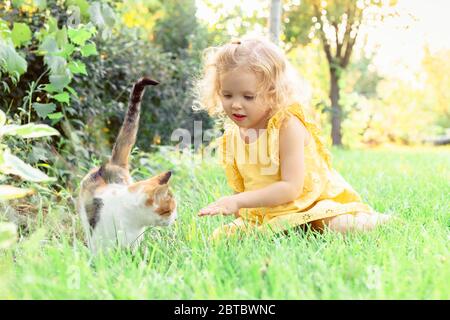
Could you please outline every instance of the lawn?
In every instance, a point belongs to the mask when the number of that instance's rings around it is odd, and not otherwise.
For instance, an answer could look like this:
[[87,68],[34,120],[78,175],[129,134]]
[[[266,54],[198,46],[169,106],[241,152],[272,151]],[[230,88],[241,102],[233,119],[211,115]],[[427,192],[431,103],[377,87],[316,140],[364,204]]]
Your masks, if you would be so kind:
[[197,217],[196,212],[215,198],[230,193],[220,167],[214,162],[203,162],[185,155],[179,157],[171,153],[135,156],[135,176],[141,177],[166,169],[174,169],[173,187],[179,202],[179,220],[171,228],[149,228],[142,249],[134,256],[126,250],[118,250],[108,255],[91,257],[80,238],[80,225],[69,194],[61,193],[61,202],[49,204],[44,190],[40,195],[41,203],[31,231],[10,249],[0,251],[0,298],[5,299],[450,299],[449,220],[450,216],[450,148],[396,149],[373,150],[333,150],[333,165],[361,195],[365,201],[379,211],[397,215],[401,223],[393,223],[366,234],[353,234],[345,237],[331,232],[320,234],[297,231],[284,235],[251,237],[211,242],[208,237],[216,227],[231,220],[231,217]]

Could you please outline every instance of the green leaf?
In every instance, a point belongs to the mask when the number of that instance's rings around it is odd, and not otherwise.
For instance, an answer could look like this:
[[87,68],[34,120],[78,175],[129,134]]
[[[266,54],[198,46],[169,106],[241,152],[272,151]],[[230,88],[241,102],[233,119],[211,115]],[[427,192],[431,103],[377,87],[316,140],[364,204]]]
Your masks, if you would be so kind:
[[68,59],[72,54],[75,50],[75,46],[72,44],[70,44],[68,39],[66,26],[61,29],[56,31],[54,40],[56,41],[57,46],[56,50],[53,51],[55,55],[60,56],[66,59]]
[[51,88],[57,91],[62,91],[70,82],[72,78],[72,74],[68,68],[66,60],[64,58],[57,56],[46,56],[44,59],[45,63],[49,66],[50,70],[50,76],[49,78],[52,85]]
[[48,115],[48,118],[52,120],[51,123],[52,126],[59,122],[63,117],[63,114],[60,112],[56,112],[58,113],[53,113]]
[[46,84],[43,89],[44,90],[47,92],[51,93],[58,92],[58,90],[50,83],[51,84]]
[[53,113],[48,115],[48,118],[52,120],[61,120],[59,119],[63,118],[63,116],[62,112],[56,112],[58,113]]
[[91,55],[96,55],[98,54],[95,43],[89,43],[82,47],[80,51],[81,51],[81,55],[84,57],[93,56]]
[[51,16],[50,16],[47,21],[48,29],[48,33],[50,33],[50,34],[58,31],[58,24],[57,19]]
[[73,74],[81,74],[88,75],[87,73],[85,64],[83,62],[74,60],[75,61],[71,61],[68,66],[70,70]]
[[0,128],[0,135],[15,135],[19,136],[23,138],[36,138],[48,136],[59,135],[59,132],[55,129],[47,125],[43,124],[38,124],[30,123],[25,125],[7,125]]
[[70,58],[70,57],[75,50],[75,46],[72,44],[66,44],[58,54],[58,55],[67,59]]
[[48,66],[50,68],[50,72],[54,74],[58,74],[63,72],[63,70],[65,70],[67,65],[67,61],[63,57],[57,56],[44,56],[44,61]]
[[55,37],[58,47],[62,48],[63,47],[69,43],[67,34],[67,30],[65,26],[61,29],[56,31],[55,36]]
[[39,10],[43,10],[46,9],[47,5],[47,1],[45,0],[33,0],[33,1],[35,5],[36,6],[37,6]]
[[13,29],[11,35],[12,40],[15,46],[18,47],[30,41],[32,37],[32,34],[30,28],[24,23],[14,23],[13,25]]
[[91,38],[93,34],[86,28],[81,28],[77,29],[69,28],[68,31],[68,35],[70,40],[74,43],[80,46],[84,46],[87,40]]
[[18,79],[27,69],[27,64],[26,60],[19,55],[15,50],[13,44],[11,40],[5,40],[0,38],[0,70],[5,70],[9,75],[14,77]]
[[88,9],[89,11],[89,3],[85,0],[66,0],[66,5],[69,6],[74,5],[79,7],[80,8],[80,12],[83,16],[87,16],[89,14]]
[[110,28],[114,26],[116,19],[114,12],[111,7],[107,4],[106,3],[94,2],[89,9],[91,20],[94,24],[103,29],[103,28],[108,27]]
[[0,20],[0,38],[5,39],[10,39],[11,34],[11,30],[10,32],[7,22],[1,19]]
[[17,199],[25,197],[34,193],[35,192],[31,189],[18,188],[13,186],[7,185],[0,185],[0,201],[4,200],[8,200]]
[[0,128],[3,127],[3,126],[6,122],[6,115],[1,109],[0,112]]
[[38,103],[33,103],[32,106],[39,116],[40,118],[45,119],[49,113],[51,113],[55,111],[56,109],[56,105],[53,103],[48,103],[44,104]]
[[70,98],[69,93],[65,92],[58,94],[52,97],[59,102],[69,104],[70,102]]
[[102,32],[102,38],[104,39],[108,38],[111,34],[111,30],[116,22],[116,17],[114,12],[112,8],[106,3],[94,2],[89,9],[90,16],[91,20]]
[[8,222],[3,222],[1,223],[0,224],[0,249],[5,249],[9,247],[17,241],[17,227],[15,224]]
[[76,91],[72,88],[69,86],[67,86],[66,89],[74,96],[78,99],[78,95]]
[[40,46],[39,45],[39,50],[41,51],[43,55],[50,54],[54,54],[59,52],[61,50],[59,50],[57,42],[53,35],[47,35],[43,40]]
[[72,75],[70,72],[70,70],[67,70],[62,74],[51,75],[49,78],[52,85],[59,91],[63,90],[71,81]]
[[0,169],[3,173],[8,174],[16,175],[27,181],[38,182],[52,181],[55,178],[50,178],[44,173],[39,170],[32,167],[13,155],[8,151],[4,151],[3,158],[4,162],[0,165]]

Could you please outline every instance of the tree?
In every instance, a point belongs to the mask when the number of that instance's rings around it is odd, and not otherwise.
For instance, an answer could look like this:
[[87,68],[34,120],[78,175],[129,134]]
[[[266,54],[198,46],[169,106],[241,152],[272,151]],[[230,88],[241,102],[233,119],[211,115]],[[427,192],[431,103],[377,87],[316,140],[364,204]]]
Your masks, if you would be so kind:
[[161,46],[164,52],[170,52],[177,53],[181,50],[188,49],[192,46],[192,42],[199,27],[195,15],[196,9],[194,0],[183,1],[182,5],[179,0],[167,0],[163,2],[163,13],[162,18],[156,23],[154,33],[154,41]]
[[[371,23],[378,23],[386,17],[387,11],[383,10],[383,3],[378,0],[336,0],[332,1],[304,0],[297,4],[291,2],[286,8],[284,21],[286,21],[284,32],[285,41],[292,47],[300,43],[306,44],[316,37],[320,40],[327,60],[330,78],[329,95],[331,102],[331,133],[333,145],[342,145],[342,134],[341,125],[343,120],[342,107],[340,101],[340,92],[339,81],[349,65],[353,50],[362,26]],[[391,1],[386,5],[393,6],[396,1]]]
[[280,36],[281,26],[281,19],[282,11],[281,0],[271,0],[271,5],[270,20],[269,24],[270,34],[271,41],[275,43],[276,44],[278,44]]
[[267,30],[270,8],[270,2],[266,0],[260,0],[253,2],[248,2],[252,8],[245,8],[241,5],[229,6],[222,2],[207,0],[197,1],[203,4],[203,7],[207,8],[210,13],[214,13],[215,20],[210,19],[211,16],[200,18],[200,23],[207,29],[207,45],[221,45],[234,37],[238,37],[250,32],[259,32]]
[[425,50],[424,58],[422,62],[422,66],[425,72],[426,80],[426,90],[425,90],[430,97],[428,105],[426,107],[432,110],[437,115],[437,124],[443,128],[450,128],[450,93],[448,89],[450,85],[450,50],[446,50],[442,49],[436,53],[432,53],[428,47]]

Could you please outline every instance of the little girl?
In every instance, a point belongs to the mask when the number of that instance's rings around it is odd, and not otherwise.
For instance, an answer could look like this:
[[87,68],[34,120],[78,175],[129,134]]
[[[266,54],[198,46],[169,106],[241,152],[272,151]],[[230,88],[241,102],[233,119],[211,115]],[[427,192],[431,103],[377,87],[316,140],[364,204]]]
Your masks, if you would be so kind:
[[335,231],[369,230],[388,219],[387,215],[374,212],[369,206],[361,202],[361,198],[343,178],[332,168],[329,154],[319,136],[319,129],[305,113],[298,94],[300,83],[295,77],[295,73],[284,54],[273,44],[263,39],[247,38],[226,44],[220,47],[207,49],[203,76],[199,83],[199,106],[213,115],[225,115],[233,121],[220,140],[220,153],[229,186],[235,191],[234,195],[223,197],[199,211],[199,215],[234,214],[238,219],[214,231],[213,236],[234,234],[238,230],[246,231],[252,228],[279,231],[308,223],[314,230],[321,230],[326,226]]

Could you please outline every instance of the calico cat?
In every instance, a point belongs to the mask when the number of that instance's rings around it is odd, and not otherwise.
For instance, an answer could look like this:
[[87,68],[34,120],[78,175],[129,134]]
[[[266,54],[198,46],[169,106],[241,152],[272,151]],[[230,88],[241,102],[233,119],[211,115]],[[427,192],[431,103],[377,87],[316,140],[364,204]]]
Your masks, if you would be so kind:
[[144,77],[134,84],[131,94],[128,109],[123,123],[113,148],[110,160],[101,166],[93,169],[82,179],[77,205],[89,247],[93,252],[97,252],[100,248],[108,248],[118,245],[122,247],[137,247],[147,226],[167,226],[173,223],[176,218],[176,202],[167,184],[171,176],[170,171],[158,175],[146,180],[133,183],[128,167],[128,159],[132,148],[135,143],[138,129],[141,102],[146,86],[159,84],[158,82]]

